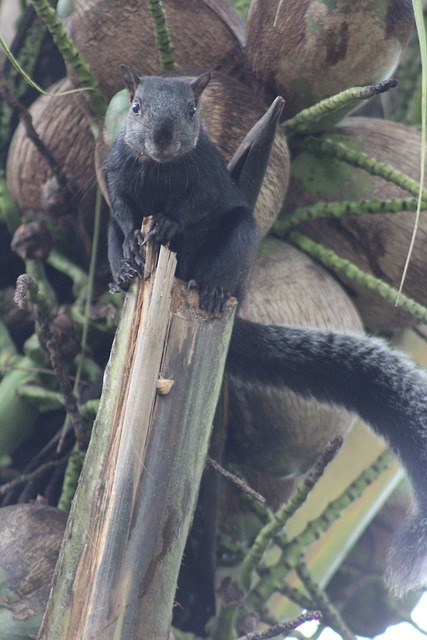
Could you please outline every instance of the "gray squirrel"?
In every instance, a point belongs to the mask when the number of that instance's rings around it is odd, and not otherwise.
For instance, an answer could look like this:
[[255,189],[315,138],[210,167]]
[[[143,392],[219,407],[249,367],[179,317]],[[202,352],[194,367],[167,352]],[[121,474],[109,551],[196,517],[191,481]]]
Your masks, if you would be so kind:
[[[114,281],[112,290],[126,290],[131,282],[143,272],[139,246],[150,238],[161,244],[170,243],[170,249],[177,253],[177,277],[198,287],[200,308],[213,312],[221,312],[231,295],[242,301],[256,256],[258,241],[256,226],[252,211],[265,168],[265,162],[256,153],[258,144],[266,146],[262,133],[255,127],[247,136],[249,144],[237,153],[227,168],[220,154],[205,132],[197,112],[198,100],[210,79],[210,74],[202,74],[191,84],[179,78],[139,77],[129,66],[121,65],[122,75],[129,92],[131,105],[126,121],[115,142],[105,165],[105,174],[112,215],[109,231],[109,258]],[[236,317],[227,362],[227,372],[242,383],[262,382],[344,407],[356,413],[387,441],[403,464],[413,487],[416,510],[398,531],[389,561],[388,582],[398,596],[421,585],[427,580],[427,375],[402,354],[392,349],[379,339],[330,331],[282,325],[261,325]],[[143,239],[140,229],[143,217],[153,215],[148,235]],[[270,142],[278,119],[276,111]],[[252,180],[245,168],[257,174]]]
[[208,311],[222,311],[230,295],[242,296],[246,281],[246,275],[255,261],[258,240],[256,224],[251,210],[237,187],[229,177],[224,161],[202,127],[197,112],[197,99],[209,81],[211,76],[207,72],[195,80],[191,86],[181,80],[149,77],[143,81],[129,68],[121,65],[123,76],[130,93],[132,104],[125,126],[118,135],[105,167],[108,190],[113,217],[109,230],[109,257],[113,275],[118,287],[126,288],[135,275],[140,274],[141,262],[139,246],[143,241],[139,231],[143,217],[153,215],[153,221],[146,239],[153,238],[160,244],[170,243],[170,249],[178,254],[176,274],[178,278],[198,284],[200,307]]

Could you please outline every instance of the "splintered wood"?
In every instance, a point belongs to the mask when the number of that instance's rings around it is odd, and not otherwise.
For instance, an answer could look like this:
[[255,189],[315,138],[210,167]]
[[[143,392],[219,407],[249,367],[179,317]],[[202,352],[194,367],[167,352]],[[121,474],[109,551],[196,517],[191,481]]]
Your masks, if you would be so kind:
[[[82,474],[70,515],[46,613],[38,640],[57,638],[64,640],[124,639],[168,640],[178,572],[196,501],[231,333],[235,307],[232,303],[221,317],[213,317],[198,310],[196,293],[174,278],[175,256],[162,246],[156,268],[148,251],[144,279],[134,285],[127,297],[104,381],[104,391]],[[165,396],[157,391],[159,379],[174,381]]]

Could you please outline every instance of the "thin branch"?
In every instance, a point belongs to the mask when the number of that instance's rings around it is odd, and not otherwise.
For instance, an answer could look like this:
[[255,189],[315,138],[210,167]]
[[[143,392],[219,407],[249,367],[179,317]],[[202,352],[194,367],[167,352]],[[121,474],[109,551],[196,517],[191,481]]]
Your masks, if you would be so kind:
[[389,466],[394,458],[390,451],[386,450],[378,456],[374,463],[362,472],[335,500],[331,501],[319,517],[309,522],[303,532],[282,548],[287,550],[287,562],[294,568],[303,551],[309,545],[317,540],[320,534],[328,530],[332,523],[336,521],[345,510],[362,495],[366,488],[372,484]]
[[[398,213],[406,211],[416,211],[418,203],[417,198],[398,198],[387,200],[378,199],[358,200],[356,201],[348,200],[329,202],[317,202],[304,207],[298,207],[293,211],[282,216],[274,223],[274,232],[282,237],[290,230],[308,221],[329,218],[341,218],[347,216],[359,216],[369,214],[387,214]],[[427,209],[427,201],[423,203],[423,209]]]
[[397,86],[398,82],[395,78],[391,78],[370,86],[349,88],[333,96],[323,100],[309,108],[304,109],[285,123],[284,128],[287,135],[293,135],[301,133],[311,129],[317,124],[330,115],[345,109],[351,109],[359,100],[365,100],[385,92]]
[[343,640],[356,640],[356,637],[347,626],[338,611],[334,606],[327,595],[314,580],[305,563],[302,560],[296,567],[297,574],[309,593],[314,602],[321,608],[325,620],[336,632],[340,634]]
[[51,469],[57,468],[59,466],[63,464],[67,461],[69,455],[68,453],[61,458],[57,460],[47,462],[43,464],[35,470],[29,473],[25,473],[20,475],[12,480],[4,484],[0,488],[0,495],[3,496],[9,492],[24,484],[37,479]]
[[[102,200],[101,190],[98,184],[96,192],[96,196],[94,222],[92,233],[92,242],[91,255],[87,279],[87,287],[82,326],[81,345],[80,356],[73,387],[73,393],[77,395],[81,380],[82,370],[86,355],[87,349],[89,326],[91,303],[92,305],[96,266],[97,264],[99,240],[100,236]],[[69,425],[69,418],[67,414],[62,431],[57,450],[61,451],[63,447],[63,443],[67,433]]]
[[275,545],[282,550],[280,557],[275,565],[265,567],[259,573],[261,577],[251,590],[247,597],[249,606],[258,611],[272,594],[282,588],[284,575],[296,567],[307,547],[313,543],[337,521],[343,511],[362,495],[365,489],[372,484],[390,464],[394,458],[389,451],[384,451],[369,468],[365,470],[349,485],[350,486],[328,505],[320,516],[309,522],[303,531],[295,538],[289,541],[284,534],[275,537]]
[[214,469],[218,473],[227,480],[234,484],[236,486],[244,493],[251,498],[264,505],[266,501],[262,495],[250,487],[245,481],[234,474],[228,471],[217,462],[210,457],[208,455],[206,458],[206,463]]
[[325,450],[318,458],[315,463],[305,476],[302,482],[299,484],[295,493],[274,515],[274,519],[265,525],[258,534],[254,542],[243,560],[241,571],[241,583],[246,590],[250,589],[252,577],[252,573],[259,564],[268,546],[282,530],[289,519],[305,501],[308,495],[319,480],[323,474],[326,467],[336,455],[342,445],[343,439],[339,436],[329,442]]
[[420,53],[423,73],[422,74],[421,109],[421,139],[423,142],[420,153],[420,177],[418,191],[418,205],[412,235],[405,262],[398,291],[398,300],[401,295],[409,267],[419,227],[422,206],[422,202],[425,192],[424,188],[427,135],[427,82],[425,76],[427,72],[427,55],[426,34],[423,10],[421,6],[421,2],[414,2],[413,5],[415,20],[420,46]]
[[382,280],[362,270],[352,262],[339,256],[333,251],[314,241],[299,232],[293,231],[286,236],[290,242],[331,270],[337,274],[341,274],[356,284],[365,288],[375,293],[384,300],[391,306],[397,307],[405,311],[424,323],[427,323],[427,308],[406,295],[401,294],[397,305],[398,292],[396,288],[392,287]]
[[290,632],[302,624],[309,621],[316,620],[320,620],[322,617],[322,611],[307,611],[295,618],[284,623],[279,624],[259,633],[250,633],[240,637],[238,640],[266,640],[277,637],[282,634]]
[[[355,150],[350,148],[343,143],[337,141],[330,137],[326,136],[321,138],[309,136],[298,140],[297,147],[322,158],[329,157],[339,160],[356,168],[362,169],[371,175],[378,176],[408,192],[414,197],[418,199],[420,195],[420,186],[419,182],[388,164],[380,161],[374,158],[370,155],[360,150]],[[427,189],[421,191],[422,202],[427,200]]]
[[152,18],[153,28],[161,66],[163,72],[174,70],[176,67],[173,47],[170,39],[170,35],[166,17],[161,0],[147,0],[147,4]]
[[27,297],[32,304],[34,316],[39,328],[39,336],[49,355],[52,367],[57,377],[63,396],[65,408],[70,417],[80,449],[84,449],[87,444],[87,437],[84,422],[78,410],[77,399],[73,393],[70,379],[65,370],[60,351],[55,337],[50,326],[50,310],[44,297],[40,294],[38,285],[29,275],[23,275],[18,277],[15,296],[15,301],[20,308],[24,307]]

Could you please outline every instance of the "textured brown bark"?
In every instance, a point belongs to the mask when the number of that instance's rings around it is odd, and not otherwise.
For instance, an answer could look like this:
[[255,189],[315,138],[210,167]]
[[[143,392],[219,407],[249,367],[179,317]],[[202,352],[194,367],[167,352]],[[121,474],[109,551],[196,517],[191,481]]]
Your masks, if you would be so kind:
[[[194,305],[189,303],[185,286],[173,280],[174,257],[162,247],[155,276],[128,297],[106,376],[103,398],[77,493],[73,505],[53,584],[53,590],[38,639],[122,639],[167,640],[179,567],[195,504],[213,417],[220,387],[232,322],[232,306],[222,318],[202,317]],[[164,396],[156,392],[159,377],[175,380],[171,390]]]

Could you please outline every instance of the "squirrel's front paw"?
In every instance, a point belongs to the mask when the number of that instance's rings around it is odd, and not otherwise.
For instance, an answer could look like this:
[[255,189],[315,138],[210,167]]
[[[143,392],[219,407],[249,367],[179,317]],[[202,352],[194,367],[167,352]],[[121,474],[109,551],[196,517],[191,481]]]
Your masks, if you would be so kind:
[[144,245],[148,241],[153,239],[156,243],[165,245],[177,235],[181,232],[181,225],[177,222],[158,213],[152,220],[149,231],[144,241]]
[[145,264],[142,256],[140,247],[143,243],[142,235],[140,230],[134,230],[126,235],[123,245],[123,264],[127,263],[137,271],[137,275],[142,276],[142,271],[141,267]]

